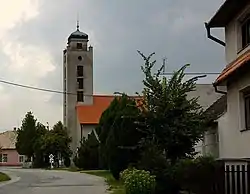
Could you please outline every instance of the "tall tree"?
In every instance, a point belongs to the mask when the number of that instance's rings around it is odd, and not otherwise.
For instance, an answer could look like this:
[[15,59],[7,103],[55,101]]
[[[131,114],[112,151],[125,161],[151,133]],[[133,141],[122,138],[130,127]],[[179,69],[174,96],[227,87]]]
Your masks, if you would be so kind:
[[44,167],[48,166],[48,158],[46,161],[46,152],[43,148],[44,142],[44,137],[48,131],[47,127],[41,123],[39,122],[37,122],[36,129],[36,135],[35,142],[33,148],[34,146],[34,166],[37,167]]
[[185,81],[184,78],[186,68],[190,65],[185,65],[177,71],[168,79],[161,77],[163,70],[163,65],[158,71],[154,72],[153,71],[156,61],[152,61],[153,53],[147,57],[138,51],[144,61],[144,65],[141,67],[145,77],[143,81],[144,86],[142,98],[143,97],[140,109],[141,111],[137,120],[138,125],[137,128],[145,135],[142,139],[139,144],[141,151],[141,158],[138,164],[140,168],[141,168],[151,171],[156,177],[157,182],[156,193],[178,193],[179,187],[173,176],[176,162],[180,159],[189,157],[195,154],[194,146],[202,137],[209,121],[202,108],[198,102],[198,98],[187,98],[188,93],[196,89],[196,82],[200,77],[195,77]]
[[100,160],[100,164],[102,168],[108,169],[108,161],[106,151],[106,140],[108,136],[111,129],[111,127],[114,121],[114,119],[116,115],[117,109],[119,102],[117,98],[114,98],[114,99],[106,110],[102,113],[98,126],[96,127],[96,131],[98,135],[100,141],[99,154]]
[[116,97],[107,110],[106,110],[101,118],[100,124],[102,129],[100,134],[100,138],[101,144],[100,143],[101,150],[105,156],[106,161],[107,159],[108,166],[112,173],[115,178],[119,179],[119,173],[126,168],[127,168],[130,163],[136,162],[138,154],[138,150],[134,149],[127,149],[136,145],[141,138],[141,134],[136,130],[135,119],[139,115],[139,110],[136,105],[135,100],[128,97],[128,96],[124,94],[120,97]]
[[25,116],[25,118],[23,119],[21,127],[17,131],[18,136],[17,137],[16,147],[19,154],[25,155],[29,157],[27,158],[31,158],[34,154],[34,145],[36,138],[36,120],[33,115],[32,112],[28,112]]
[[150,141],[157,145],[165,154],[167,159],[170,159],[173,163],[178,159],[186,157],[194,153],[194,146],[201,138],[206,128],[207,120],[201,107],[198,102],[198,98],[187,99],[187,94],[196,89],[196,82],[199,77],[195,77],[186,81],[183,80],[185,73],[185,69],[190,65],[186,65],[172,75],[172,77],[168,80],[165,78],[161,79],[160,77],[163,72],[163,66],[155,73],[151,71],[157,61],[151,61],[151,58],[154,54],[149,55],[149,57],[144,56],[140,51],[139,53],[146,63],[142,66],[142,70],[145,75],[145,79],[143,80],[144,88],[144,101],[142,109],[142,113],[140,119],[142,122],[140,128],[146,135],[144,142]]
[[74,162],[77,167],[88,170],[99,169],[99,152],[98,154],[99,143],[94,132],[92,130],[91,134],[88,135],[88,138],[83,138],[80,143],[80,145],[78,148],[77,153],[74,159]]

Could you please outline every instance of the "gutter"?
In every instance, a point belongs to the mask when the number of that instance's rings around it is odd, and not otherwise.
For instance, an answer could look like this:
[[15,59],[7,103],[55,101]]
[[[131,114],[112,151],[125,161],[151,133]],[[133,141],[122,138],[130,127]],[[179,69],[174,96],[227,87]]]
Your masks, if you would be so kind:
[[226,45],[227,44],[223,41],[211,35],[211,29],[208,24],[208,23],[205,22],[205,27],[207,31],[207,37],[212,40],[221,45],[225,47]]
[[215,92],[218,93],[223,94],[227,94],[227,92],[220,90],[218,90],[217,85],[213,84],[214,89],[215,87]]

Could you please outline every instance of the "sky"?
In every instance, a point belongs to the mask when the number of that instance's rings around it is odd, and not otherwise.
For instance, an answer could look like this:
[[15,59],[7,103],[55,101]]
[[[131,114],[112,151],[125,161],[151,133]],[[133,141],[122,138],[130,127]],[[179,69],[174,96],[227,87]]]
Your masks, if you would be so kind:
[[[89,35],[90,44],[94,47],[94,93],[99,94],[112,94],[117,91],[132,94],[141,90],[143,75],[140,68],[143,63],[142,59],[137,52],[138,49],[146,55],[155,52],[154,58],[157,62],[157,66],[161,66],[163,57],[167,57],[167,72],[171,72],[188,63],[192,64],[186,72],[219,72],[225,67],[224,54],[224,48],[207,38],[204,23],[212,17],[224,0],[154,0],[131,0],[125,1],[111,0],[105,1],[99,0],[2,0],[0,8],[0,80],[8,81],[31,86],[62,91],[62,52],[66,45],[68,36],[76,29],[76,20],[79,12],[80,29]],[[27,112],[31,110],[39,122],[53,126],[57,121],[62,120],[62,95],[21,88],[0,83],[0,131],[11,130],[15,127],[20,127],[22,120]],[[200,83],[212,83],[216,76],[209,76],[200,81]],[[214,34],[223,39],[223,30],[214,30]]]

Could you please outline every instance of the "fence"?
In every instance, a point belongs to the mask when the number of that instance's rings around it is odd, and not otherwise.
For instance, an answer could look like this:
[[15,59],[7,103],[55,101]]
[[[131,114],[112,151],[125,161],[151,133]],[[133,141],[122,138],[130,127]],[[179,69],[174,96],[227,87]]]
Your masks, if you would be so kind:
[[213,190],[213,194],[250,194],[250,163],[246,161],[231,161],[229,162],[223,162],[223,164],[217,171],[217,175],[214,186]]

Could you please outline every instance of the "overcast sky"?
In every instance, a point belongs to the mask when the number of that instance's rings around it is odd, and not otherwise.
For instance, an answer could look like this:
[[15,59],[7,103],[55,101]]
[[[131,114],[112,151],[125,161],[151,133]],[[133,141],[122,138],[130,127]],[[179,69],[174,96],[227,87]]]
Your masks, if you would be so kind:
[[[223,0],[129,0],[34,0],[2,0],[0,8],[1,15],[0,20],[0,79],[27,85],[62,91],[62,52],[66,45],[66,41],[71,32],[75,31],[77,14],[79,11],[80,29],[89,35],[90,42],[94,48],[94,92],[100,94],[111,94],[116,91],[124,91],[130,93],[141,90],[141,81],[143,77],[140,68],[142,61],[136,50],[140,50],[147,55],[152,52],[156,52],[155,58],[160,66],[163,57],[168,57],[167,71],[172,71],[187,63],[191,63],[190,72],[220,72],[224,66],[224,48],[206,38],[204,22],[209,20],[223,2]],[[32,111],[39,121],[52,125],[62,118],[62,95],[47,93],[0,84],[0,131],[10,130],[14,127],[19,127],[24,116],[27,111]],[[211,83],[215,77],[209,77],[201,81],[201,83]],[[214,32],[223,38],[223,32]]]

